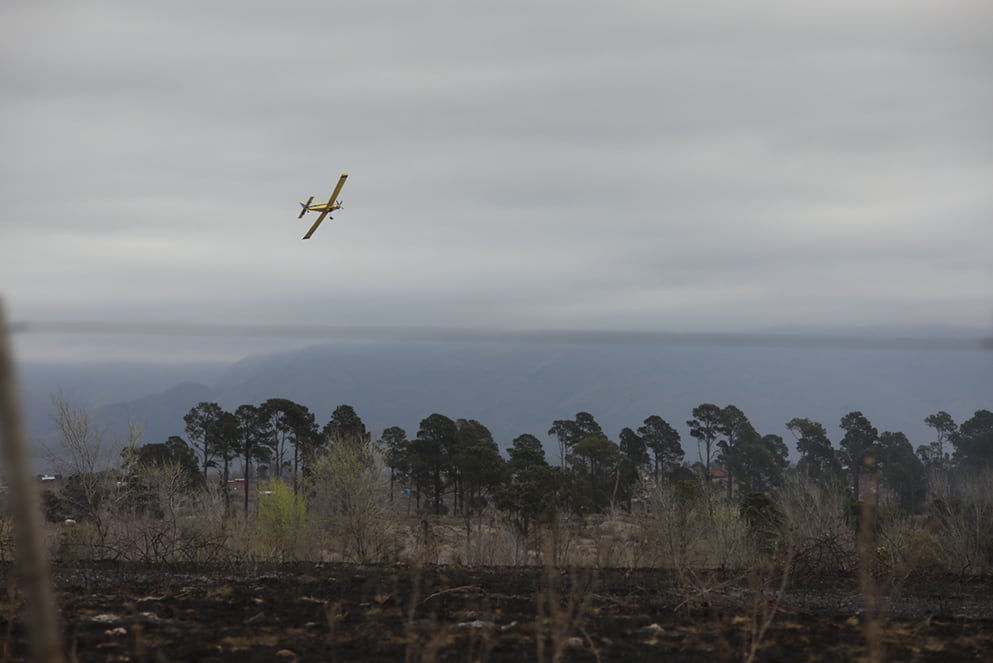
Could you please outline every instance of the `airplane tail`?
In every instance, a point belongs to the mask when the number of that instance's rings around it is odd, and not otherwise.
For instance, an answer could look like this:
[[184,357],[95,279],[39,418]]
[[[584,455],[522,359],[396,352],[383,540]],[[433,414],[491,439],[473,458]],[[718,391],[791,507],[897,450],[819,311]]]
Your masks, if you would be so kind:
[[309,206],[312,201],[314,197],[311,195],[307,202],[300,201],[300,206],[301,204],[302,209],[298,217],[302,219],[306,212],[309,211]]

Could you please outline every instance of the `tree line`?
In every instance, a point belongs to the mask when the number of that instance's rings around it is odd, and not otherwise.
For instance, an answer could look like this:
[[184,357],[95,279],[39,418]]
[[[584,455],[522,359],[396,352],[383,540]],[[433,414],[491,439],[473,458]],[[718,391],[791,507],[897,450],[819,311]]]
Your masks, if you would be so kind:
[[[306,406],[281,398],[227,410],[212,402],[200,402],[184,415],[185,435],[143,445],[140,428],[132,426],[126,444],[107,440],[86,412],[56,399],[55,416],[61,435],[64,480],[41,493],[48,521],[79,523],[61,530],[55,552],[63,557],[157,560],[223,560],[245,555],[268,559],[302,559],[329,549],[355,560],[440,559],[439,536],[453,521],[423,517],[446,514],[463,520],[465,549],[460,559],[493,560],[496,549],[516,563],[547,554],[559,562],[569,558],[571,528],[602,521],[586,515],[644,512],[647,516],[623,519],[641,532],[616,554],[671,563],[696,559],[723,567],[741,551],[772,536],[815,566],[825,559],[850,569],[860,512],[886,512],[880,533],[888,551],[918,526],[911,514],[926,513],[935,533],[930,539],[935,564],[993,568],[993,518],[988,495],[993,469],[993,413],[983,409],[959,424],[944,411],[926,417],[932,440],[915,448],[902,432],[878,431],[861,411],[850,412],[840,419],[841,437],[833,443],[821,422],[796,417],[785,423],[792,440],[759,432],[740,408],[705,403],[693,408],[685,422],[688,439],[659,414],[609,436],[589,411],[553,421],[545,432],[550,444],[527,432],[502,448],[482,422],[431,413],[410,433],[393,425],[374,438],[351,405],[337,406],[322,427]],[[403,512],[420,514],[419,522],[401,517]],[[798,461],[788,462],[792,443]]]
[[318,458],[337,447],[363,448],[380,456],[390,475],[390,499],[404,497],[420,512],[470,516],[493,504],[514,518],[525,533],[534,521],[563,510],[582,514],[632,508],[643,480],[674,484],[688,480],[724,484],[728,498],[775,491],[791,471],[824,486],[844,486],[855,501],[862,499],[867,486],[884,492],[910,514],[919,511],[925,503],[929,484],[936,476],[974,472],[993,466],[993,412],[981,409],[959,426],[947,412],[939,411],[924,420],[935,433],[932,441],[915,448],[902,432],[878,431],[861,411],[848,412],[839,422],[844,434],[835,447],[823,424],[806,418],[792,418],[785,425],[794,438],[799,461],[791,467],[787,443],[779,435],[759,433],[739,407],[705,403],[694,408],[685,423],[698,448],[697,460],[687,461],[679,431],[659,415],[648,416],[637,428],[623,427],[616,440],[607,435],[591,413],[579,412],[571,419],[554,420],[547,432],[557,447],[558,457],[548,460],[542,441],[532,434],[518,435],[503,454],[487,426],[473,419],[454,419],[436,412],[423,419],[412,438],[401,426],[388,427],[376,440],[350,405],[339,405],[322,428],[308,407],[286,399],[270,399],[258,405],[242,405],[230,413],[211,401],[198,403],[184,417],[186,437],[130,449],[131,462],[157,463],[178,462],[206,481],[211,470],[216,471],[226,495],[233,462],[240,460],[243,471],[245,511],[254,470],[283,479],[298,492],[309,469]]

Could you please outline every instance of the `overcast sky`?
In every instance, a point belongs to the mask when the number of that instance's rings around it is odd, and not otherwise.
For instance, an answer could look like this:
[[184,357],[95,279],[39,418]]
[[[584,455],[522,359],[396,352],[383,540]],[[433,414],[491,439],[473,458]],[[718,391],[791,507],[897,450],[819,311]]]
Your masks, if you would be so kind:
[[[9,319],[271,324],[275,323],[703,331],[949,323],[989,330],[993,315],[993,4],[985,0],[838,0],[831,2],[502,1],[174,2],[6,2],[0,5],[0,289]],[[300,239],[314,218],[297,219],[299,199],[327,197],[341,172],[350,172],[339,211],[308,242]],[[16,344],[25,359],[86,352],[84,341],[22,336]],[[124,357],[142,353],[141,339],[103,340],[103,352]]]

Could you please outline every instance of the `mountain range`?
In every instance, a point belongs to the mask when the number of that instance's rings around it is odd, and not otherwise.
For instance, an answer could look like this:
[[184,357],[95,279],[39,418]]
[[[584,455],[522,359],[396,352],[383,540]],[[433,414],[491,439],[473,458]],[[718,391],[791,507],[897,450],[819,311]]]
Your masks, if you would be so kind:
[[979,409],[993,409],[993,352],[829,347],[707,347],[640,344],[566,344],[510,342],[335,342],[293,351],[247,357],[234,363],[23,363],[18,367],[28,428],[36,449],[54,444],[51,401],[55,395],[91,412],[108,437],[123,440],[130,420],[142,427],[145,442],[160,442],[172,435],[185,436],[183,415],[200,401],[215,401],[227,409],[280,396],[309,406],[322,426],[337,405],[351,404],[375,436],[388,426],[401,426],[413,438],[422,419],[435,412],[454,418],[476,419],[488,427],[503,450],[521,433],[530,433],[545,441],[551,461],[557,448],[546,434],[554,420],[572,418],[580,411],[591,412],[613,440],[623,427],[637,428],[649,415],[661,415],[681,433],[688,460],[697,459],[696,444],[685,423],[701,403],[734,404],[744,412],[761,433],[781,434],[792,449],[792,439],[784,423],[796,416],[823,422],[836,445],[842,434],[836,425],[846,413],[859,409],[880,430],[903,431],[915,446],[932,440],[923,418],[942,409],[960,423]]

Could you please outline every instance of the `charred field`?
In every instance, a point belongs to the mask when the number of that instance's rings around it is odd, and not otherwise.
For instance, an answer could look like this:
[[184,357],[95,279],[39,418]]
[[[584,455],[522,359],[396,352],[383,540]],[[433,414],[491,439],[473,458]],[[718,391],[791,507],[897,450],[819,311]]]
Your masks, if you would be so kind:
[[[322,564],[219,565],[215,566],[79,563],[53,567],[53,576],[69,661],[555,661],[711,661],[715,660],[802,661],[879,660],[918,661],[973,661],[993,658],[993,578],[918,574],[902,579],[868,603],[854,576],[794,578],[785,591],[740,574],[696,573],[690,575],[655,569],[620,569]],[[6,590],[0,611],[3,661],[30,661],[23,601],[9,563],[1,569]]]

